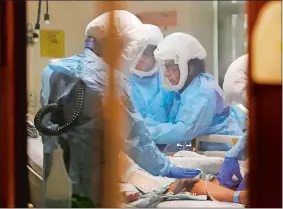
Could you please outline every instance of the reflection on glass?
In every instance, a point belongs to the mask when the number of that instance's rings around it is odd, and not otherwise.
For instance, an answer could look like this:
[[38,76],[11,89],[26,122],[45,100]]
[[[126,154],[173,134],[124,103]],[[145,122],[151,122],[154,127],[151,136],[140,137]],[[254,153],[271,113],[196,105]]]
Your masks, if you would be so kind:
[[218,13],[218,56],[219,80],[224,79],[227,69],[232,62],[239,57],[246,53],[247,44],[246,35],[246,22],[245,5],[241,2],[233,1],[227,2],[219,2]]
[[[244,24],[244,28],[245,34],[247,34],[246,30],[247,32],[247,14],[245,14],[244,19],[245,17]],[[248,39],[248,37],[246,37],[244,43],[245,53],[247,53]]]
[[236,58],[236,37],[235,39],[236,31],[236,26],[238,15],[236,14],[232,14],[232,20],[231,18],[232,26],[232,59],[235,60]]

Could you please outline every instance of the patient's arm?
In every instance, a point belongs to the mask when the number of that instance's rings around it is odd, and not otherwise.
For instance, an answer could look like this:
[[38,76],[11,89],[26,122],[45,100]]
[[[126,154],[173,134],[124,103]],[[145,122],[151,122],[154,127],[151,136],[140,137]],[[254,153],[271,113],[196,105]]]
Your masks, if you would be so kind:
[[[168,191],[173,193],[176,194],[180,192],[186,191],[187,192],[194,193],[197,195],[207,195],[206,188],[206,181],[201,179],[183,179],[171,185],[170,186]],[[207,189],[213,198],[219,201],[224,202],[233,202],[233,196],[235,192],[235,191],[232,190],[224,187],[220,185],[215,181],[211,181],[213,182],[207,182]],[[240,194],[239,198],[239,202],[242,204],[247,204],[247,191],[241,191]]]
[[[213,182],[207,182],[207,189],[208,191],[214,199],[215,199],[222,202],[233,202],[233,196],[235,192],[235,191],[232,190],[224,187],[212,181]],[[206,191],[206,181],[204,180],[200,180],[195,186],[192,190],[193,193],[200,194],[207,194]],[[247,191],[241,191],[239,197],[239,202],[246,205],[247,203]]]

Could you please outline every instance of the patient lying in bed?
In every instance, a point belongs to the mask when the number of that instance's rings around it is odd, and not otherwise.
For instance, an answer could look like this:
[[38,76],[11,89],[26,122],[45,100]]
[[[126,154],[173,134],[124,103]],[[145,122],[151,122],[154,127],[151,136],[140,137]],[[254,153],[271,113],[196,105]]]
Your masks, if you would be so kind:
[[[206,186],[206,181],[202,179],[198,179],[194,178],[195,179],[182,179],[170,185],[167,194],[180,194],[178,193],[186,192],[191,195],[207,195]],[[218,201],[223,202],[233,202],[233,196],[235,191],[231,189],[226,188],[220,185],[216,178],[210,182],[207,182],[207,189],[211,196]],[[138,192],[122,192],[122,198],[127,202],[133,202],[139,199],[140,197],[140,193]],[[247,203],[247,198],[248,192],[246,191],[241,191],[239,197],[239,203],[242,204],[246,205]],[[210,200],[209,196],[208,197]]]
[[[161,184],[168,185],[168,189],[163,194],[176,194],[183,193],[191,195],[207,195],[208,199],[210,200],[208,193],[216,200],[222,202],[229,202],[234,203],[233,198],[236,188],[226,188],[220,185],[216,178],[213,178],[216,176],[210,175],[213,177],[207,181],[205,180],[209,175],[203,175],[200,177],[192,179],[182,179],[177,181],[163,180],[165,178],[152,176],[145,171],[141,171],[138,169],[133,169],[129,173],[127,178],[124,178],[125,182],[135,185],[139,190],[143,190],[144,187],[147,193],[153,190],[146,190],[150,188],[156,189],[158,187],[157,182],[160,182]],[[140,199],[140,192],[136,191],[132,191],[124,190],[121,194],[124,201],[130,203],[136,201]],[[239,203],[246,205],[247,203],[247,199],[248,191],[241,191],[239,195]]]

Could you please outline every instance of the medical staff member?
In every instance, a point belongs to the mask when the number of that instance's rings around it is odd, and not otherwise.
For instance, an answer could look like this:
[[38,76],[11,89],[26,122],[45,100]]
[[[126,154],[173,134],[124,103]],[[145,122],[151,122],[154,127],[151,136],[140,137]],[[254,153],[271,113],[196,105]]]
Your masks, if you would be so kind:
[[140,51],[131,68],[130,69],[131,74],[129,79],[131,87],[131,97],[133,104],[136,109],[142,116],[145,120],[147,125],[156,125],[167,121],[166,110],[166,104],[169,104],[169,94],[166,90],[161,88],[161,78],[159,74],[159,70],[156,62],[153,53],[157,46],[163,39],[163,35],[161,31],[157,26],[149,24],[144,24],[142,28],[144,35],[138,50]]
[[[107,24],[109,13],[105,13],[90,22],[86,28],[85,34],[86,38],[85,45],[85,49],[79,54],[50,63],[44,70],[42,77],[42,85],[41,97],[42,105],[56,103],[61,107],[51,113],[51,118],[48,122],[48,129],[44,128],[39,124],[35,125],[43,130],[44,158],[44,182],[48,177],[52,163],[52,153],[57,141],[64,151],[64,156],[65,164],[73,185],[73,193],[79,194],[92,198],[94,204],[99,203],[99,194],[93,191],[100,186],[101,181],[100,176],[102,146],[104,134],[103,99],[107,86],[107,75],[108,67],[101,56],[103,51],[102,44],[106,39],[108,29]],[[116,71],[116,81],[120,82],[121,88],[117,90],[123,101],[129,101],[124,104],[123,112],[127,120],[128,126],[128,130],[122,132],[120,137],[125,139],[125,152],[131,158],[142,168],[154,175],[172,178],[189,178],[197,176],[201,171],[193,169],[185,169],[171,165],[169,160],[164,154],[160,153],[154,142],[150,139],[150,135],[140,115],[132,108],[128,93],[128,84],[122,74]],[[116,38],[124,40],[124,50],[121,59],[121,68],[124,68],[124,60],[131,61],[132,57],[136,56],[134,52],[134,45],[139,43],[141,33],[138,31],[142,24],[138,18],[127,11],[117,10],[115,13],[115,21],[120,23],[116,25],[119,36]],[[55,136],[50,133],[56,132],[58,127],[68,126],[68,122],[75,117],[75,121],[67,130]],[[83,101],[83,107],[79,113],[74,111]]]
[[[233,62],[229,67],[224,78],[224,83],[223,88],[225,95],[225,99],[226,103],[230,105],[241,104],[247,106],[247,79],[247,74],[248,54],[247,54],[240,57]],[[239,160],[247,160],[246,152],[246,148],[248,132],[244,132],[246,133],[239,139],[234,147],[225,154],[225,158],[221,168],[220,169],[217,178],[221,185],[228,187],[233,187],[239,185],[238,190],[244,190],[246,187],[247,174],[242,178],[240,171]],[[237,179],[233,179],[233,175],[237,177]]]
[[247,81],[247,72],[248,54],[246,54],[236,59],[228,68],[224,78],[223,88],[225,101],[226,104],[231,106],[235,117],[243,130],[247,129],[246,125],[247,119],[247,87],[246,89]]
[[[170,35],[160,42],[154,53],[155,58],[159,63],[161,67],[161,75],[163,79],[163,87],[168,90],[176,93],[168,113],[168,122],[160,124],[155,127],[150,129],[153,141],[157,144],[173,144],[192,140],[199,135],[209,134],[232,135],[241,136],[243,133],[237,122],[231,113],[231,108],[224,104],[223,92],[210,74],[205,73],[205,67],[204,60],[206,56],[206,51],[198,41],[190,35],[178,32]],[[220,143],[201,143],[200,145],[202,150],[229,150],[232,145]]]
[[247,82],[247,72],[248,54],[246,54],[236,59],[228,68],[226,73],[224,77],[223,89],[225,98],[225,102],[229,105],[241,104],[246,107],[247,107],[247,87],[246,89]]

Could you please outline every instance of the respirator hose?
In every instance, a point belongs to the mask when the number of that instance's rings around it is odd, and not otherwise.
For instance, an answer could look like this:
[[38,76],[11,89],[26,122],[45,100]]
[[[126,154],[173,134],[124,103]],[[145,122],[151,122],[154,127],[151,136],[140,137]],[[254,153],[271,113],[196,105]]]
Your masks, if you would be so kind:
[[54,103],[46,105],[39,110],[36,115],[34,119],[34,124],[39,133],[50,136],[56,136],[60,135],[65,132],[70,128],[71,128],[74,123],[80,114],[83,104],[85,86],[86,85],[82,82],[81,81],[77,95],[77,101],[75,109],[70,120],[65,123],[64,125],[60,125],[54,128],[46,126],[42,123],[44,118],[47,114],[60,109],[62,108],[56,103]]

